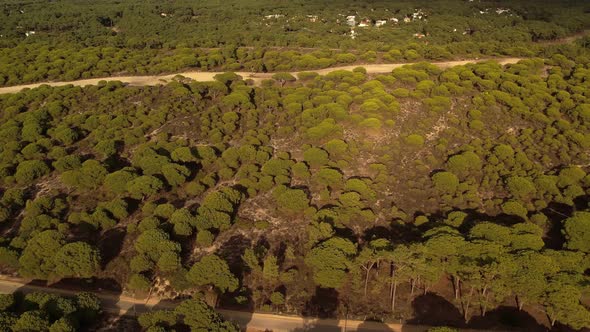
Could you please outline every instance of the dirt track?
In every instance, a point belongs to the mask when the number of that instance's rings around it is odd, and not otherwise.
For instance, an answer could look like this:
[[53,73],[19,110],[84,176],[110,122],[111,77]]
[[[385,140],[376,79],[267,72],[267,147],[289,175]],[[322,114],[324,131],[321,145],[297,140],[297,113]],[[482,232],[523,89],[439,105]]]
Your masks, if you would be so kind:
[[[167,75],[143,76],[115,76],[72,81],[56,82],[44,82],[6,87],[0,88],[0,94],[16,93],[26,88],[32,89],[43,85],[56,86],[73,85],[77,86],[96,85],[101,81],[119,81],[134,86],[140,86],[164,84],[172,80],[175,76],[180,75],[198,81],[212,81],[216,75],[223,72],[204,72],[188,71]],[[312,71],[324,75],[337,70],[351,70],[357,67],[364,67],[369,74],[387,73],[396,68],[414,63],[396,63],[394,64],[364,64],[326,68]],[[432,64],[445,68],[490,60],[491,59],[473,59],[469,60],[438,62],[432,62]],[[265,79],[270,79],[274,73],[235,72],[246,79],[251,79],[258,83]],[[497,59],[492,59],[503,65],[515,63],[523,59],[521,58],[501,58]],[[296,77],[298,72],[292,72]]]
[[[402,324],[390,324],[367,321],[328,319],[321,319],[313,317],[291,316],[229,310],[217,310],[224,318],[232,321],[240,326],[243,331],[265,331],[269,330],[278,332],[299,331],[342,331],[385,332],[426,332],[430,327],[426,326]],[[162,300],[154,297],[148,299],[131,297],[103,291],[95,291],[95,295],[100,299],[103,311],[111,314],[133,316],[153,310],[172,310],[177,306],[179,301]],[[17,291],[26,294],[36,292],[43,292],[66,296],[73,296],[79,292],[71,289],[58,288],[40,285],[33,285],[24,280],[17,279],[0,276],[0,294],[9,294]],[[458,329],[463,332],[487,332],[491,330]],[[495,332],[503,332],[496,329]]]

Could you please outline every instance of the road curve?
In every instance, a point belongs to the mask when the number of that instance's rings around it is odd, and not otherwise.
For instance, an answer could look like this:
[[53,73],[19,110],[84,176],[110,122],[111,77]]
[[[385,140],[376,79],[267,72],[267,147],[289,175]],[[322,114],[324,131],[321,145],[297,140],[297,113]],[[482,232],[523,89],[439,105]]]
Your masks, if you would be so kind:
[[[165,84],[171,81],[175,76],[180,75],[196,81],[210,81],[214,80],[214,76],[224,72],[205,72],[188,71],[165,75],[141,76],[114,76],[71,81],[53,82],[44,82],[6,87],[0,87],[0,94],[15,93],[19,92],[25,88],[32,89],[42,85],[57,86],[73,85],[78,86],[96,85],[101,81],[120,81],[132,86],[149,86],[161,84]],[[393,63],[391,64],[362,64],[346,66],[333,67],[311,71],[323,75],[339,70],[351,70],[357,67],[362,67],[366,69],[368,74],[388,73],[396,68],[416,63]],[[496,59],[478,59],[440,62],[431,62],[436,66],[444,68],[491,60],[495,61],[503,65],[516,63],[524,58],[498,58]],[[235,72],[245,79],[253,79],[255,83],[259,83],[265,79],[270,79],[274,73]],[[301,72],[290,72],[295,76]]]
[[[387,324],[376,322],[370,322],[350,320],[322,319],[307,317],[277,315],[227,310],[218,310],[225,318],[236,323],[245,331],[326,331],[401,332],[425,332],[430,327],[424,326],[396,324]],[[140,299],[109,292],[93,292],[101,299],[103,311],[114,314],[133,316],[155,309],[172,309],[179,303],[171,301],[161,301],[155,298],[145,299]],[[0,293],[5,294],[12,293],[19,291],[23,293],[44,292],[67,296],[73,296],[79,291],[46,286],[26,284],[23,280],[3,278],[0,281]],[[466,332],[477,330],[460,329]]]

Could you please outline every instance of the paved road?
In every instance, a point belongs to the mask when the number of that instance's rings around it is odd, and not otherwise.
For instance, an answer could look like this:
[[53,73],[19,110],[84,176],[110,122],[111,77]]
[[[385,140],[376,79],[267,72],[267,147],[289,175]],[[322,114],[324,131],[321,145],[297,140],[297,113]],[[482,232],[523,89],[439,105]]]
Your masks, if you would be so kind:
[[[42,85],[56,86],[73,85],[77,86],[96,85],[101,81],[119,81],[134,86],[141,86],[163,84],[172,80],[175,76],[180,75],[198,81],[212,81],[216,75],[223,72],[202,72],[188,71],[167,75],[141,76],[115,76],[72,81],[54,82],[45,82],[5,87],[0,88],[0,94],[15,93],[27,88],[33,89]],[[326,68],[317,70],[310,70],[323,75],[338,70],[351,70],[357,67],[364,67],[369,74],[388,73],[394,69],[414,63],[395,63],[393,64],[364,64]],[[491,59],[476,59],[469,60],[438,62],[431,63],[442,68],[446,68],[454,66],[485,61]],[[262,80],[271,78],[274,73],[235,72],[243,77],[252,79],[259,84]],[[521,58],[498,58],[493,60],[503,65],[515,63],[523,59]],[[296,77],[299,72],[292,72]]]

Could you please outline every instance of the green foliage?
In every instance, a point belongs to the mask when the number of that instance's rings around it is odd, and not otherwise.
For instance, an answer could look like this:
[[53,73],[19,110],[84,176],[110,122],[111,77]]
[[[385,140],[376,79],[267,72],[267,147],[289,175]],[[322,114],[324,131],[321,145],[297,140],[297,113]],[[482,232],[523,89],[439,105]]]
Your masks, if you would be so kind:
[[348,240],[335,237],[321,243],[311,250],[305,258],[306,263],[314,269],[314,280],[319,286],[329,288],[339,288],[344,281],[346,272],[351,266],[351,259],[356,253],[356,249],[354,244]]
[[452,194],[455,193],[459,184],[459,180],[455,174],[448,172],[439,172],[432,175],[432,180],[435,187],[439,192]]
[[[221,73],[214,83],[179,77],[159,86],[134,86],[112,81],[90,86],[48,86],[0,96],[0,174],[2,178],[0,220],[5,231],[0,242],[0,265],[5,272],[52,282],[64,277],[114,279],[131,292],[147,293],[153,284],[170,282],[170,291],[179,292],[196,287],[236,293],[236,302],[260,310],[303,311],[318,288],[335,288],[357,316],[394,317],[407,314],[394,307],[423,292],[439,292],[468,319],[507,303],[544,308],[550,318],[575,328],[586,325],[587,310],[582,304],[588,266],[585,206],[590,185],[588,147],[588,60],[581,44],[535,44],[532,38],[553,38],[584,29],[583,6],[544,5],[549,16],[518,3],[502,5],[512,14],[478,13],[482,4],[454,1],[422,7],[429,20],[364,28],[353,42],[346,24],[333,18],[348,11],[375,21],[383,17],[411,15],[418,7],[376,2],[369,7],[351,3],[309,4],[303,9],[287,4],[280,10],[285,17],[266,19],[276,8],[267,4],[239,3],[245,15],[238,25],[227,7],[181,0],[156,7],[149,3],[89,4],[81,10],[66,0],[58,3],[59,16],[42,3],[7,4],[1,14],[0,84],[128,74],[148,75],[183,70],[281,73],[272,81]],[[398,61],[409,59],[482,58],[499,55],[540,55],[505,67],[491,61],[444,68],[426,62],[397,68],[390,74],[368,75],[369,69],[336,70],[327,74],[299,73],[294,81],[295,68],[324,68],[340,63]],[[71,330],[82,321],[73,301],[31,295],[27,300],[47,323],[46,331]],[[191,329],[183,315],[168,312],[146,318],[145,330]],[[564,248],[548,250],[542,238],[551,239],[554,218],[563,219]],[[0,330],[11,330],[26,306],[16,303],[0,317]],[[246,243],[243,270],[236,262],[237,244]],[[102,271],[98,246],[110,255]],[[216,246],[226,261],[205,255]],[[197,329],[210,329],[217,324],[205,319]],[[304,16],[316,8],[318,23]],[[450,279],[458,294],[442,288]],[[33,29],[39,33],[25,38],[21,33]],[[418,25],[423,38],[412,37]],[[255,39],[246,31],[260,31]]]
[[45,331],[49,329],[49,322],[45,316],[41,311],[27,311],[21,315],[12,327],[12,331]]
[[165,253],[168,256],[172,254],[178,254],[181,250],[180,245],[173,241],[169,240],[169,235],[160,229],[149,229],[139,235],[134,244],[135,250],[140,254],[144,255],[154,262],[158,262]]
[[428,329],[427,332],[456,332],[459,330],[449,327],[433,327]]
[[145,176],[140,176],[126,183],[126,187],[127,191],[135,198],[142,199],[149,196],[153,195],[163,188],[163,183],[158,178],[147,175],[143,175]]
[[52,230],[47,230],[35,235],[28,243],[19,259],[20,270],[19,270],[20,274],[26,277],[31,277],[39,279],[46,279],[48,275],[55,270],[55,264],[53,257],[62,247],[64,240],[63,235],[56,231]]
[[424,145],[425,140],[424,139],[421,135],[413,134],[411,134],[405,138],[405,141],[408,145],[416,147],[420,147]]
[[38,160],[29,160],[19,163],[16,170],[15,178],[18,183],[24,184],[29,183],[49,173],[50,171],[49,167],[43,162]]
[[128,288],[134,291],[140,291],[144,292],[148,290],[151,286],[151,283],[149,279],[143,275],[139,274],[135,274],[131,275],[127,284]]
[[533,182],[526,178],[515,176],[516,177],[511,177],[506,180],[506,184],[509,191],[514,197],[521,200],[526,198],[535,193],[536,191],[535,184],[534,186]]
[[565,247],[571,250],[578,250],[586,253],[590,253],[590,212],[581,211],[573,213],[572,217],[568,218],[563,221],[563,228],[562,232],[565,236],[566,242]]
[[320,167],[327,164],[329,160],[329,156],[327,152],[325,150],[318,148],[313,147],[304,151],[303,156],[304,160],[312,167]]
[[53,274],[58,278],[74,277],[75,278],[89,278],[96,275],[99,270],[100,272],[100,264],[101,260],[99,251],[88,244],[83,242],[73,242],[65,245],[57,251],[53,257],[53,263],[55,266]]
[[283,186],[278,186],[273,192],[273,196],[277,202],[277,206],[282,210],[295,213],[303,211],[309,207],[309,200],[307,194],[303,190],[299,189],[293,189]]
[[513,215],[521,217],[524,219],[526,219],[528,212],[526,208],[520,203],[516,201],[509,201],[502,204],[502,212],[507,214],[509,215]]
[[183,302],[175,308],[174,312],[183,318],[183,322],[194,331],[209,330],[217,331],[236,332],[240,329],[233,323],[223,320],[222,316],[217,313],[210,307],[202,301],[198,299],[191,299]]
[[15,303],[15,299],[13,294],[0,294],[0,311],[4,312],[9,310]]
[[201,246],[206,247],[210,246],[213,242],[215,238],[215,236],[210,232],[206,230],[202,230],[197,233],[196,242]]
[[231,273],[227,264],[224,260],[215,255],[206,255],[199,261],[192,266],[188,273],[187,278],[190,282],[197,286],[213,285],[219,292],[235,291],[238,286],[238,281],[235,276]]

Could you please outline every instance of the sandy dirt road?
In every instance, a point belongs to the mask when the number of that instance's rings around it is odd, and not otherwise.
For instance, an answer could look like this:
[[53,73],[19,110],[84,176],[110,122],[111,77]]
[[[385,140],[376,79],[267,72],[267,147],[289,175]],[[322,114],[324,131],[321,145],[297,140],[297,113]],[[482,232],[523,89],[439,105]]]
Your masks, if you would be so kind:
[[[395,324],[389,324],[374,322],[338,319],[321,319],[309,317],[280,315],[219,309],[217,311],[227,319],[239,325],[243,331],[271,331],[275,332],[290,331],[305,332],[309,331],[322,332],[356,331],[363,332],[426,332],[430,327],[417,325]],[[131,297],[106,291],[94,291],[101,301],[103,311],[117,315],[135,316],[154,309],[174,309],[179,301],[163,301],[154,297],[147,299]],[[23,280],[4,277],[0,277],[0,294],[6,294],[18,291],[26,294],[34,292],[45,292],[65,296],[73,296],[78,292],[71,289],[59,288],[41,285],[32,285]],[[490,332],[487,330],[458,329],[462,332]],[[503,332],[498,329],[493,332]]]
[[[375,322],[367,322],[350,320],[320,319],[310,317],[288,316],[227,310],[218,310],[225,318],[236,323],[245,331],[309,331],[363,331],[416,332],[426,331],[428,327],[411,325],[393,324],[386,324]],[[125,296],[109,292],[95,292],[101,301],[103,311],[113,314],[135,316],[153,309],[173,309],[179,303],[161,301],[153,297],[148,300]],[[0,279],[0,293],[13,293],[17,291],[25,294],[35,292],[46,292],[66,296],[73,296],[78,292],[71,290],[38,285],[31,285],[16,279]]]
[[[78,86],[96,85],[101,81],[120,81],[132,86],[150,86],[169,83],[175,76],[180,75],[196,81],[210,81],[214,80],[214,76],[224,72],[204,72],[189,71],[166,75],[142,76],[115,76],[72,81],[54,82],[44,82],[6,87],[0,87],[0,94],[15,93],[27,88],[32,89],[42,85],[57,86],[73,85]],[[364,64],[345,66],[333,67],[311,71],[324,75],[337,70],[351,70],[357,67],[364,67],[369,74],[387,73],[396,68],[414,63],[394,63],[392,64]],[[491,60],[495,61],[503,65],[508,64],[513,64],[523,59],[521,58],[498,58],[496,59],[479,59],[441,62],[431,62],[435,65],[444,68]],[[245,79],[251,79],[258,83],[265,79],[270,79],[274,73],[235,72]],[[300,72],[290,72],[295,76]]]

